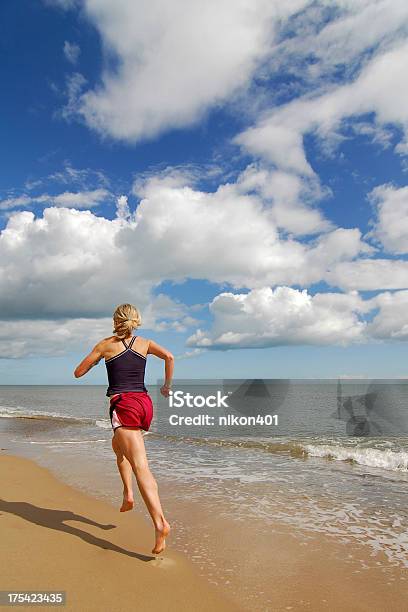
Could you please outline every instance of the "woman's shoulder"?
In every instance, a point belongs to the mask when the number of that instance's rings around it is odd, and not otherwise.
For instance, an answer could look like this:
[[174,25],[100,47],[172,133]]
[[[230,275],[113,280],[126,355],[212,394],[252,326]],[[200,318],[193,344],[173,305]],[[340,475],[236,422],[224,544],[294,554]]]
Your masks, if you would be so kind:
[[111,337],[107,337],[100,340],[96,345],[99,349],[99,350],[103,352],[107,347],[117,340],[116,336],[109,336]]
[[112,335],[112,336],[107,337],[100,340],[99,343],[100,345],[115,341],[119,340],[118,339],[116,336]]
[[143,336],[137,335],[136,338],[136,340],[139,346],[143,347],[146,349],[146,353],[150,343],[150,339]]

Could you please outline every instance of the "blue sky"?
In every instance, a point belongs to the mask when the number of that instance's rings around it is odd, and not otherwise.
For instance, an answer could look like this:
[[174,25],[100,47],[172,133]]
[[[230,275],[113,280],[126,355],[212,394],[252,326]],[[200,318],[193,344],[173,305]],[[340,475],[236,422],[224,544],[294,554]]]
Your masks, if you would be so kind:
[[[321,3],[308,1],[222,0],[217,4],[197,2],[152,0],[148,7],[138,0],[36,0],[23,6],[10,0],[0,7],[1,98],[0,255],[0,384],[64,384],[72,382],[72,369],[98,340],[111,334],[111,314],[118,303],[133,302],[141,309],[143,324],[140,333],[168,347],[177,355],[177,377],[405,377],[408,333],[408,104],[408,88],[404,71],[408,58],[408,6],[396,0]],[[105,383],[102,364],[83,379],[83,383]],[[160,375],[161,363],[150,360],[149,381]]]

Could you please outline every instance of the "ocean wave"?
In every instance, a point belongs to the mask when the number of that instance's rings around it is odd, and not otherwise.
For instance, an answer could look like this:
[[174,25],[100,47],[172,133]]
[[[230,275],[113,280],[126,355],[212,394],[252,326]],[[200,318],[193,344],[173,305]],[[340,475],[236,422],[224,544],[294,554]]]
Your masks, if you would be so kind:
[[95,419],[83,417],[78,417],[71,415],[62,415],[57,413],[33,410],[26,408],[20,407],[0,406],[0,418],[18,418],[29,419],[46,420],[59,421],[65,423],[80,423],[95,424]]
[[88,439],[84,440],[64,440],[42,441],[38,441],[28,440],[27,442],[30,444],[42,445],[51,446],[58,446],[64,444],[91,444],[101,442],[105,443],[108,441],[105,439]]
[[[180,437],[152,432],[150,436],[176,442],[232,448],[252,449],[274,454],[281,454],[296,458],[316,457],[362,465],[368,467],[401,472],[408,472],[408,451],[400,450],[392,450],[388,448],[363,447],[342,445],[321,444],[317,443],[311,444],[304,441],[284,440],[280,441],[227,439],[188,437],[180,438]],[[384,441],[378,441],[374,443],[384,445]]]
[[151,438],[163,439],[171,442],[186,443],[209,446],[213,446],[229,448],[236,448],[260,450],[265,452],[276,453],[289,454],[294,457],[303,457],[307,454],[304,448],[299,442],[285,440],[277,441],[249,439],[225,438],[179,436],[149,431]]
[[111,424],[108,418],[102,418],[98,419],[87,417],[80,417],[72,415],[64,415],[57,413],[44,411],[34,410],[23,407],[18,407],[4,406],[0,406],[0,418],[15,418],[26,419],[49,420],[56,422],[60,422],[63,424],[82,424],[95,425],[103,429],[111,429]]
[[353,464],[357,464],[369,467],[379,468],[387,470],[408,472],[408,452],[403,451],[385,450],[367,447],[363,448],[328,445],[318,445],[306,444],[304,447],[305,452],[310,456],[348,462]]

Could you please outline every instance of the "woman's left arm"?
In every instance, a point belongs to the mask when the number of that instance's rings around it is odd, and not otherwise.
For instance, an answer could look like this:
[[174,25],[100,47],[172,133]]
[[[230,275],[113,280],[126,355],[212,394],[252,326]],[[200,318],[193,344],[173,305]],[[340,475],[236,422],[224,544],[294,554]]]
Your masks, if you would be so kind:
[[83,360],[76,368],[74,372],[75,378],[78,378],[86,374],[91,368],[99,363],[103,356],[102,347],[102,342],[99,342],[87,356]]

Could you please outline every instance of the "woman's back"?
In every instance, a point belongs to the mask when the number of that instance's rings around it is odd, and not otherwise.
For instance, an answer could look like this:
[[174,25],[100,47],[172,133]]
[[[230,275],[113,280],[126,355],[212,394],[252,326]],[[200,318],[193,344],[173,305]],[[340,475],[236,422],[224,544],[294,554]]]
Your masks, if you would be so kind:
[[144,381],[146,362],[146,355],[136,349],[142,350],[148,347],[148,340],[134,336],[127,340],[120,340],[115,337],[106,339],[105,361],[109,385],[106,394],[108,396],[124,392],[147,392]]

